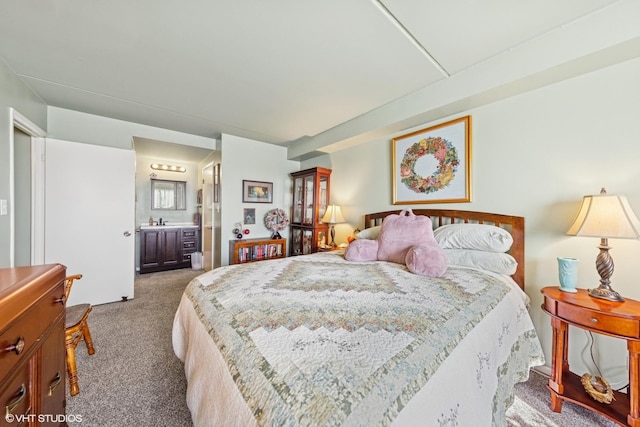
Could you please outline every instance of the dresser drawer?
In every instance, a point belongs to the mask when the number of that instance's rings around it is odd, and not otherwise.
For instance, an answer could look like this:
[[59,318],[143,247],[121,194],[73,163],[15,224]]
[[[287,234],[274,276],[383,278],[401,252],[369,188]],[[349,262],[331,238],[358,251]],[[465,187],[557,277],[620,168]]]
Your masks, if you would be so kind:
[[0,332],[0,380],[4,377],[14,365],[20,363],[23,358],[28,354],[33,346],[38,343],[38,339],[40,338],[52,321],[62,315],[64,310],[64,304],[59,300],[64,294],[64,282],[61,282],[53,288],[35,303],[31,308],[24,313]]
[[567,304],[559,304],[557,308],[558,317],[576,325],[583,326],[588,329],[598,330],[603,332],[631,338],[640,338],[640,323],[638,320],[607,316],[595,311],[587,309],[583,307],[578,307]]
[[[27,425],[24,421],[26,417],[23,417],[31,414],[33,410],[33,393],[30,380],[31,375],[30,370],[30,363],[23,363],[19,368],[14,371],[13,375],[6,383],[2,384],[0,391],[0,409],[3,423],[2,425],[16,426]],[[22,419],[22,423],[17,421]]]
[[55,324],[51,333],[42,343],[41,352],[43,356],[41,363],[40,385],[41,403],[40,412],[44,414],[62,414],[65,412],[64,403],[66,392],[65,388],[66,376],[66,365],[64,357],[49,357],[52,355],[63,355],[66,353],[65,346],[65,338],[64,319],[60,318]]

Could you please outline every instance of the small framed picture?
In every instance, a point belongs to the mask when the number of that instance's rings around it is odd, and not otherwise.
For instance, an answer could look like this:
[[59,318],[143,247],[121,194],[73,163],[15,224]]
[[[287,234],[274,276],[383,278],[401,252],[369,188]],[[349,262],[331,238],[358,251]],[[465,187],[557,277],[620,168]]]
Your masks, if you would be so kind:
[[255,224],[255,208],[244,208],[243,211],[243,218],[244,224]]
[[242,203],[273,203],[273,183],[269,182],[243,180],[243,192]]

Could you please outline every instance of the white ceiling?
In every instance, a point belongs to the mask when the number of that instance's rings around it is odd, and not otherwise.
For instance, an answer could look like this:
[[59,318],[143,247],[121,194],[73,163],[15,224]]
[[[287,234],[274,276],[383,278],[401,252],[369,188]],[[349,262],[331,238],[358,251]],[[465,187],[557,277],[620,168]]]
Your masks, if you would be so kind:
[[0,58],[49,105],[209,137],[226,133],[288,146],[290,158],[302,158],[318,151],[328,151],[373,137],[378,133],[404,129],[598,68],[640,56],[640,0],[548,0],[526,1],[502,0],[324,0],[320,1],[280,0],[187,0],[183,1],[153,0],[23,0],[2,2],[0,6]]

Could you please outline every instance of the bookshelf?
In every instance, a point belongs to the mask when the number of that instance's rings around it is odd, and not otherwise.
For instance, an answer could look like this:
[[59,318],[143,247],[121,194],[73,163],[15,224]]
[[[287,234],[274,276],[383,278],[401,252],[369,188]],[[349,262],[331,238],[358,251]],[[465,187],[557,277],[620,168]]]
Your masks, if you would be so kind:
[[286,239],[256,238],[254,239],[235,239],[229,241],[229,265],[260,261],[278,258],[282,258],[286,256]]

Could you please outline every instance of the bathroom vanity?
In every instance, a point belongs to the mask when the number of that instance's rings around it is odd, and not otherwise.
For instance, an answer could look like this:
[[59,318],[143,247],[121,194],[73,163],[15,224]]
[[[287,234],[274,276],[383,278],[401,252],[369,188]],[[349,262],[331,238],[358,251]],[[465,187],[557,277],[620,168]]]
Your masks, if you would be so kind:
[[152,226],[140,226],[140,273],[145,273],[191,267],[191,257],[193,253],[197,251],[199,235],[199,227],[196,225],[165,225],[163,226],[156,225]]

